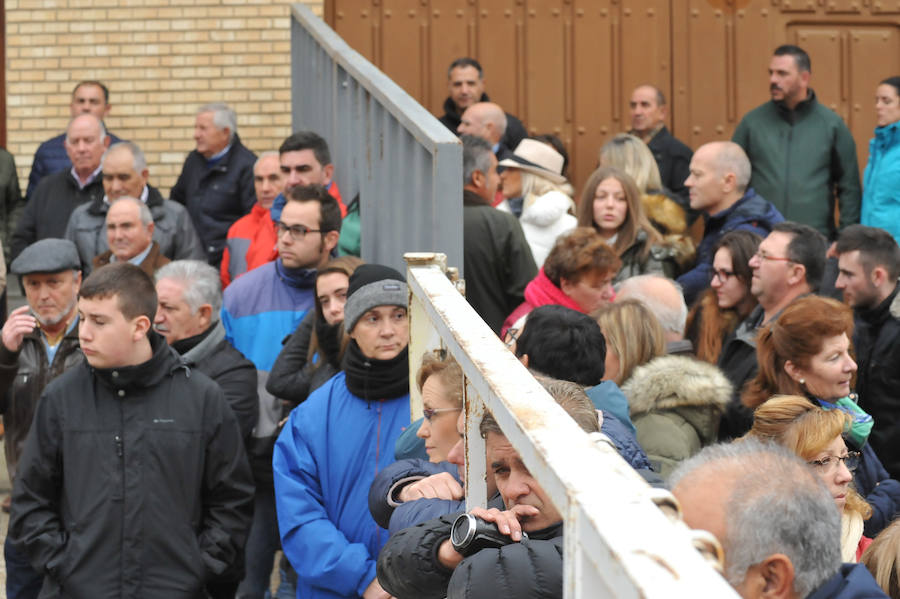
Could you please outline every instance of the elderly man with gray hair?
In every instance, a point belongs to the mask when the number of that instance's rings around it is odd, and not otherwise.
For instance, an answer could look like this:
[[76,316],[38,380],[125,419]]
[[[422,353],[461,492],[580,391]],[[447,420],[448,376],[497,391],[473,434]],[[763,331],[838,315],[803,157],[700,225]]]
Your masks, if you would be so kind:
[[725,233],[736,230],[749,230],[765,238],[774,225],[785,220],[776,207],[748,187],[751,176],[751,163],[741,146],[729,141],[708,143],[698,148],[690,162],[690,173],[684,184],[689,190],[691,208],[702,212],[706,221],[703,238],[698,246],[696,267],[678,277],[678,282],[682,285],[687,303],[692,304],[702,291],[709,287],[712,274],[713,248]]
[[707,530],[719,540],[724,550],[725,577],[742,598],[838,599],[887,597],[862,564],[841,564],[840,542],[841,526],[840,517],[831,494],[811,469],[788,450],[775,444],[745,439],[734,443],[709,446],[681,464],[669,477],[669,484],[682,509],[685,523],[692,528]]
[[[156,286],[158,305],[154,321],[154,327],[190,368],[198,370],[213,380],[221,389],[238,422],[245,445],[257,422],[258,412],[257,377],[255,366],[228,343],[225,337],[225,329],[219,317],[222,301],[222,294],[218,271],[207,263],[196,260],[179,260],[167,264],[156,272]],[[244,558],[240,557],[235,566],[207,585],[207,590],[212,598],[233,597],[244,574]],[[253,548],[252,532],[247,546]]]
[[171,192],[171,199],[185,205],[202,240],[208,262],[217,268],[221,261],[228,230],[232,224],[251,210],[256,201],[253,182],[253,169],[256,159],[256,155],[242,144],[237,133],[237,120],[235,112],[224,103],[211,103],[200,107],[197,113],[193,136],[197,148],[188,154],[181,173]]
[[158,243],[153,240],[154,224],[150,209],[141,200],[130,197],[122,197],[112,203],[106,215],[106,228],[107,242],[109,249],[95,257],[92,262],[93,270],[114,262],[129,262],[139,267],[151,277],[161,267],[171,261],[162,254]]
[[646,274],[632,277],[620,283],[616,290],[616,301],[635,299],[644,304],[656,317],[664,329],[667,346],[666,350],[668,354],[690,354],[693,350],[692,343],[684,338],[688,309],[683,296],[682,288],[677,282],[657,274]]
[[159,243],[160,250],[169,260],[188,259],[205,259],[206,255],[185,207],[178,203],[164,198],[158,189],[148,183],[149,169],[145,155],[137,144],[127,141],[121,141],[110,146],[102,157],[102,179],[104,195],[77,207],[71,215],[64,236],[76,244],[86,276],[89,272],[92,259],[108,248],[105,230],[106,215],[111,202],[126,196],[140,199],[150,210],[154,224],[153,239]]

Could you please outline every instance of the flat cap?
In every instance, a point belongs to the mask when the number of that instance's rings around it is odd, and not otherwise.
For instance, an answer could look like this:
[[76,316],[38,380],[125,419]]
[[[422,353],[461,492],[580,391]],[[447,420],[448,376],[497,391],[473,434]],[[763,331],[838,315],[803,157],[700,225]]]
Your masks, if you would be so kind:
[[72,241],[54,238],[48,238],[36,242],[25,248],[11,264],[10,270],[13,274],[22,275],[37,273],[51,273],[74,269],[78,270],[82,268],[76,246]]

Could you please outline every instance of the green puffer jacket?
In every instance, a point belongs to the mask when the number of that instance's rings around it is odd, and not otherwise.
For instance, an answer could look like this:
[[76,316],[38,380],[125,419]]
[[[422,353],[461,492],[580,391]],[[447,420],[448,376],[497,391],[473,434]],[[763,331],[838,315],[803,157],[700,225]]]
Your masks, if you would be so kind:
[[731,396],[732,385],[717,367],[687,356],[666,355],[656,358],[647,364],[637,368],[622,388],[629,402],[632,421],[637,431],[637,440],[647,454],[655,471],[666,479],[680,462],[692,456],[703,447],[716,441],[720,419]]
[[792,111],[780,102],[770,101],[746,114],[733,134],[733,141],[744,148],[752,164],[751,186],[764,198],[776,206],[786,220],[804,223],[816,228],[830,239],[836,237],[833,218],[835,195],[840,207],[840,228],[859,222],[860,214],[861,190],[855,143],[852,135],[840,116],[818,102],[814,93],[810,88],[809,96]]

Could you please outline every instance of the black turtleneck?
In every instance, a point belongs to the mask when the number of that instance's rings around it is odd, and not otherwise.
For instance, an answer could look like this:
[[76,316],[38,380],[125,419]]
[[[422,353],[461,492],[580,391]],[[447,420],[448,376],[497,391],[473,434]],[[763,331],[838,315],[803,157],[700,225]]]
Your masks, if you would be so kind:
[[215,327],[217,323],[213,323],[203,332],[197,335],[176,341],[171,344],[172,348],[180,355],[183,355],[195,347],[207,337]]

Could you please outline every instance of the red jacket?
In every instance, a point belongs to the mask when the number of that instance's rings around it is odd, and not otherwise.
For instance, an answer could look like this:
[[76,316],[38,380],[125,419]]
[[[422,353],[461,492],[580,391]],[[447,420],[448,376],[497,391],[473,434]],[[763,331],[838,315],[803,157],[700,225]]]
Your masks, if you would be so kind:
[[220,275],[223,289],[229,285],[231,281],[246,272],[277,258],[277,236],[274,223],[271,218],[270,211],[257,202],[248,214],[236,221],[228,230],[223,257],[220,268]]
[[516,308],[504,321],[501,332],[501,339],[505,338],[507,330],[520,318],[539,306],[548,305],[560,305],[583,313],[584,311],[575,301],[568,296],[545,275],[542,267],[535,278],[526,287],[524,293],[525,301]]

